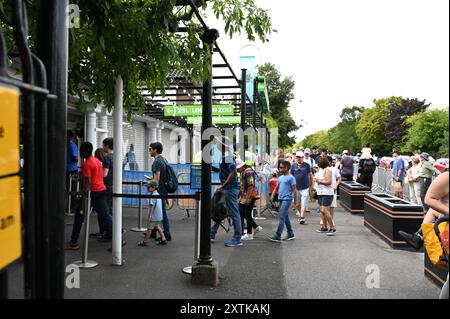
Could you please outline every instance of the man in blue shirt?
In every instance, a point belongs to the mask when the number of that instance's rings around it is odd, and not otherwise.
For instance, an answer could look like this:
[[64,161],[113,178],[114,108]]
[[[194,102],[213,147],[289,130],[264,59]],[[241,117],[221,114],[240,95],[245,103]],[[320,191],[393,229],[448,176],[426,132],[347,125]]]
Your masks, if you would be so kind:
[[305,221],[305,217],[304,217],[307,205],[309,198],[310,191],[313,184],[313,177],[310,165],[304,161],[304,153],[300,151],[296,153],[296,163],[292,165],[291,172],[295,179],[296,179],[297,195],[296,201],[298,206],[296,206],[298,212],[298,216],[300,216],[299,223],[304,225]]
[[[294,177],[290,173],[291,166],[290,162],[286,161],[282,161],[279,166],[280,171],[282,175],[279,177],[278,184],[274,192],[274,193],[278,193],[278,199],[280,203],[279,225],[275,234],[269,237],[269,240],[276,242],[281,242],[281,237],[285,224],[287,229],[287,236],[282,240],[287,241],[295,239],[295,237],[290,220],[289,215],[289,210],[294,200],[294,205],[297,206],[296,191],[296,181]],[[273,201],[274,194],[273,196],[272,194],[271,201]]]
[[[234,230],[234,234],[232,239],[224,242],[225,246],[230,247],[242,246],[241,238],[242,236],[242,230],[241,221],[238,203],[238,199],[240,191],[240,185],[237,176],[236,160],[235,159],[232,151],[228,147],[228,146],[221,142],[222,146],[222,152],[223,156],[220,165],[220,171],[219,176],[222,186],[218,188],[216,192],[225,196],[226,205],[229,217],[232,219]],[[214,241],[217,232],[220,226],[218,223],[214,223],[211,229],[211,240]],[[226,152],[227,147],[229,150]]]
[[400,151],[394,148],[393,152],[393,156],[394,158],[392,174],[393,178],[394,190],[394,194],[396,197],[403,198],[403,185],[405,174],[405,165],[403,160],[400,156]]

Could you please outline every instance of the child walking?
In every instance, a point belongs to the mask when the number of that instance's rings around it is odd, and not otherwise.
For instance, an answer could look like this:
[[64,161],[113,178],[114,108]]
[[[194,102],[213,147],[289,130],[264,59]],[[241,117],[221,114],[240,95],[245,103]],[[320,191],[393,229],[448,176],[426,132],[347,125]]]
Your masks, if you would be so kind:
[[[287,241],[295,239],[295,235],[294,234],[289,216],[289,209],[292,205],[292,201],[294,201],[294,205],[297,206],[296,199],[296,181],[294,177],[290,173],[291,166],[290,162],[286,161],[282,161],[279,166],[279,169],[282,175],[279,178],[277,186],[274,192],[275,193],[278,193],[278,198],[281,204],[280,209],[279,220],[279,224],[277,230],[275,234],[269,237],[269,240],[275,242],[281,242],[281,237],[285,224],[287,229],[287,236],[282,240]],[[271,201],[275,200],[274,199],[274,193],[271,197]]]
[[[162,201],[160,198],[156,199],[152,198],[149,203],[148,215],[147,230],[144,241],[138,242],[138,246],[146,246],[150,239],[152,229],[155,228],[159,236],[159,241],[158,239],[157,245],[166,245],[167,241],[162,228],[162,218],[163,220],[162,211]],[[148,183],[148,188],[151,195],[159,195],[156,189],[157,189],[159,185],[158,181],[154,180],[150,180]]]

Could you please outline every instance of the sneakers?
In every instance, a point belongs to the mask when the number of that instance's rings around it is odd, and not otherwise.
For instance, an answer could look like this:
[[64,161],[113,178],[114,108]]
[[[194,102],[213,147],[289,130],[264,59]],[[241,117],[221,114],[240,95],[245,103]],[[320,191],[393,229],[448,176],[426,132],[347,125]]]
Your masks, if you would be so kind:
[[303,225],[304,223],[305,225],[305,219],[306,218],[302,217],[299,219],[299,223]]
[[334,236],[336,232],[336,229],[334,228],[330,229],[329,229],[326,234],[328,236]]
[[287,235],[281,240],[285,241],[289,241],[295,239],[295,235],[293,234],[288,235],[290,234]]
[[246,234],[242,236],[241,239],[243,241],[253,240],[254,239],[252,234]]
[[275,234],[271,236],[268,236],[268,239],[273,242],[281,242],[281,238],[277,237]]
[[96,233],[90,233],[89,237],[92,238],[100,238],[103,234],[100,232]]
[[423,238],[417,233],[412,234],[399,230],[398,233],[398,235],[404,239],[407,243],[415,249],[418,250],[420,250],[423,245]]
[[321,228],[316,230],[317,233],[327,233],[328,231],[328,229],[323,227]]
[[136,244],[141,247],[147,246],[147,242],[145,241],[141,241]]
[[79,250],[79,246],[78,243],[73,243],[70,241],[65,244],[65,250]]
[[241,246],[243,245],[241,241],[238,241],[234,239],[230,239],[232,240],[225,241],[224,244],[227,247],[234,247]]
[[263,230],[264,229],[260,226],[259,225],[256,229],[255,227],[255,234]]
[[161,240],[156,244],[159,245],[167,245],[167,240]]

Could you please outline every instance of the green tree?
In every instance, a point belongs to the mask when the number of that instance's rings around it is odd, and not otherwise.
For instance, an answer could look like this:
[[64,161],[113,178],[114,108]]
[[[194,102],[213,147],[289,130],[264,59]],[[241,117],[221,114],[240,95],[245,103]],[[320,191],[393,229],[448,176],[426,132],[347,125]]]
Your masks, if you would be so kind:
[[396,141],[387,140],[384,133],[384,123],[388,117],[390,104],[401,104],[403,98],[393,96],[391,97],[382,99],[374,100],[374,106],[371,108],[365,109],[360,118],[356,126],[356,133],[362,143],[370,143],[372,150],[377,153],[386,154],[390,152]]
[[330,149],[331,144],[329,134],[330,133],[326,130],[321,130],[307,136],[301,141],[300,145],[306,148],[307,147],[311,148],[313,145],[317,145],[321,148],[326,148]]
[[399,144],[406,133],[407,129],[411,126],[404,120],[409,116],[424,111],[428,108],[430,104],[426,104],[424,100],[420,102],[417,98],[413,99],[402,99],[401,104],[393,103],[389,104],[389,110],[388,115],[384,123],[384,135],[388,141],[393,141],[397,144]]
[[284,148],[289,147],[295,143],[295,137],[290,137],[288,134],[293,131],[297,130],[299,127],[292,117],[288,109],[289,108],[289,104],[294,98],[293,92],[295,85],[295,83],[291,76],[283,78],[277,67],[270,63],[266,63],[258,68],[258,74],[265,77],[268,90],[270,105],[270,116],[277,122],[279,131],[279,147]]
[[340,115],[341,120],[336,126],[332,128],[328,131],[330,147],[329,148],[331,152],[339,153],[346,149],[355,154],[360,151],[362,144],[359,138],[356,133],[356,125],[364,109],[364,107],[354,106],[352,107],[345,107],[342,111]]
[[[205,50],[201,38],[204,34],[202,26],[189,6],[179,6],[189,2],[184,0],[95,0],[74,0],[70,3],[80,6],[80,28],[70,28],[69,93],[80,97],[83,108],[85,95],[93,104],[102,103],[110,110],[113,106],[115,81],[118,75],[122,76],[124,83],[124,106],[130,115],[133,107],[138,106],[142,112],[145,101],[141,95],[141,88],[145,87],[153,95],[159,90],[167,86],[169,72],[176,70],[183,72],[184,77],[191,79],[196,83],[202,83],[208,76],[211,58],[210,50]],[[265,42],[272,28],[270,19],[267,12],[256,6],[253,0],[218,0],[214,1],[194,0],[202,16],[209,5],[216,16],[223,19],[226,25],[226,32],[231,36],[244,30],[250,40],[257,38]],[[0,17],[2,26],[9,32],[8,26],[10,19],[6,0],[0,0]],[[27,0],[30,22],[35,21],[37,0]],[[30,24],[31,44],[35,39],[35,25]],[[187,26],[187,32],[183,33],[176,32],[178,27],[183,25]],[[6,35],[11,39],[10,32]]]
[[448,157],[449,155],[448,147],[449,135],[449,110],[448,109],[432,109],[408,117],[405,122],[410,125],[410,126],[404,139],[404,144],[401,151],[410,152],[419,149],[424,152],[427,152],[437,157]]

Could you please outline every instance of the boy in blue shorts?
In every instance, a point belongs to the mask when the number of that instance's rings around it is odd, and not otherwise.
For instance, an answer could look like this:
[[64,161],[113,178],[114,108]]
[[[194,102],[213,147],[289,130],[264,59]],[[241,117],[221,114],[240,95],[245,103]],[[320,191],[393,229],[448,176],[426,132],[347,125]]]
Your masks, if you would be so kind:
[[[158,199],[152,198],[149,203],[148,216],[147,230],[144,241],[139,242],[137,246],[146,246],[150,238],[151,232],[153,228],[156,228],[157,232],[159,235],[159,239],[157,245],[166,245],[167,241],[162,228],[162,221],[163,217],[162,212],[162,201],[159,197]],[[156,189],[157,189],[159,185],[158,181],[154,180],[150,180],[148,183],[148,189],[151,195],[159,195]]]

